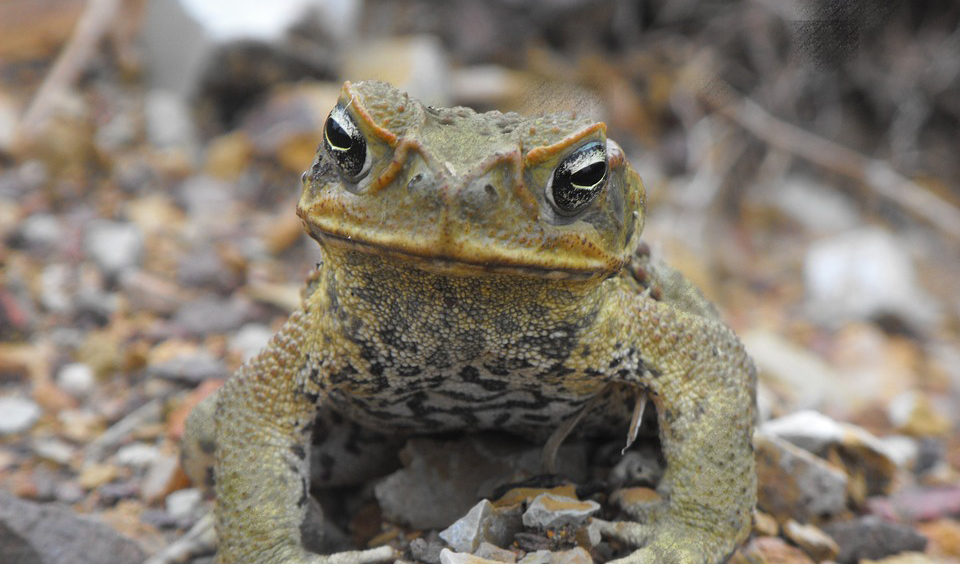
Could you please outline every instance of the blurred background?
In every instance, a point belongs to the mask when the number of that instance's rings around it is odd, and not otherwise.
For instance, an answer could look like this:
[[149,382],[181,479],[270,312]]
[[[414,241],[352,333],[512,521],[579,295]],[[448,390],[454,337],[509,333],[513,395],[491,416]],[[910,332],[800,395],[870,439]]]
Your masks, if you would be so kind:
[[935,543],[940,554],[960,559],[960,489],[960,112],[960,5],[953,1],[703,0],[271,0],[0,0],[0,488],[26,500],[66,502],[78,512],[96,514],[150,554],[195,521],[202,501],[177,468],[177,444],[188,409],[260,348],[299,300],[300,282],[320,257],[294,214],[300,174],[308,167],[342,80],[382,79],[431,104],[526,113],[572,111],[602,119],[643,178],[649,199],[644,240],[702,287],[744,340],[761,373],[760,405],[764,421],[807,409],[866,431],[884,444],[899,485],[852,492],[845,506],[863,511],[871,497],[896,499],[899,486],[946,488],[954,505],[925,516],[953,536],[952,553]]

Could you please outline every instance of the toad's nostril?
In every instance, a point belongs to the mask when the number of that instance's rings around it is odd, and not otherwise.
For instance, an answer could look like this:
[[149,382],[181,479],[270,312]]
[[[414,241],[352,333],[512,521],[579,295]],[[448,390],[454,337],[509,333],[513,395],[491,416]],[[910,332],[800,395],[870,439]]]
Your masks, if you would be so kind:
[[498,194],[494,186],[488,183],[484,186],[484,190],[487,195],[491,200],[495,200],[498,198]]
[[417,173],[408,180],[407,185],[407,189],[411,191],[416,190],[423,181],[423,173]]

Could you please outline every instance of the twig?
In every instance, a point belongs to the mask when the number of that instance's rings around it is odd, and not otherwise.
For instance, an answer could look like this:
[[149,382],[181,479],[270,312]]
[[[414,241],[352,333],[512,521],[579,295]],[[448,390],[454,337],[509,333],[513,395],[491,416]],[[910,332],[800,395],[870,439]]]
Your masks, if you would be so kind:
[[758,138],[777,148],[805,159],[812,163],[862,183],[884,198],[896,203],[955,239],[960,240],[960,210],[945,200],[897,172],[887,162],[867,157],[858,152],[776,118],[751,99],[741,96],[722,80],[715,79],[701,92],[700,98],[716,111],[735,122]]
[[89,0],[87,5],[77,24],[71,37],[58,57],[53,67],[38,90],[22,119],[20,126],[21,135],[32,137],[44,126],[60,93],[70,87],[80,75],[100,40],[109,29],[115,18],[121,0]]

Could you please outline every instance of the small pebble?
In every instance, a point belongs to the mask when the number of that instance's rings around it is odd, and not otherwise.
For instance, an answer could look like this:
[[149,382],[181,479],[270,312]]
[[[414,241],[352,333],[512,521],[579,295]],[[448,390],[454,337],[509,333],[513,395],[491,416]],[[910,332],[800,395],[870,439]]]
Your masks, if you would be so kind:
[[93,390],[95,383],[95,377],[93,369],[86,363],[77,362],[64,365],[58,372],[56,377],[58,386],[63,390],[75,397],[84,397]]
[[808,524],[803,524],[791,519],[784,524],[784,532],[786,537],[802,549],[816,561],[833,560],[837,557],[840,549],[835,540],[814,525]]
[[146,468],[155,462],[160,454],[158,448],[152,445],[140,442],[126,445],[118,450],[116,456],[116,462],[121,465],[137,468]]
[[31,428],[40,416],[41,412],[40,407],[32,401],[24,398],[14,397],[0,397],[0,435],[8,435],[23,432]]
[[172,492],[166,497],[165,502],[166,510],[174,519],[187,519],[193,517],[201,503],[203,498],[201,491],[196,488],[187,488]]
[[84,241],[86,254],[106,273],[112,275],[139,264],[143,256],[144,246],[143,236],[139,228],[134,224],[102,219],[91,220],[87,227]]

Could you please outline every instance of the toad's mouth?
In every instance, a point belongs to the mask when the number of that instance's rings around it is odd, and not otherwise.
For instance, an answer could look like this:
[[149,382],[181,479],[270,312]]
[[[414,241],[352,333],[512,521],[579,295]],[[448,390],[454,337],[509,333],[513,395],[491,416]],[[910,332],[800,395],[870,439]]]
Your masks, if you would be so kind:
[[306,227],[310,235],[324,247],[333,250],[355,251],[378,255],[386,259],[405,262],[420,269],[453,276],[466,276],[486,273],[560,280],[583,280],[607,277],[616,273],[622,268],[625,261],[583,257],[569,258],[542,253],[523,248],[502,248],[465,241],[445,245],[435,241],[412,241],[395,236],[382,236],[378,233],[350,234],[324,229],[319,225],[307,223]]

